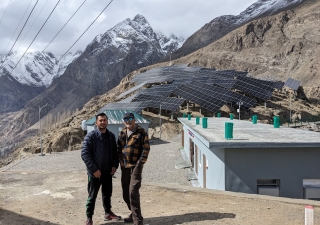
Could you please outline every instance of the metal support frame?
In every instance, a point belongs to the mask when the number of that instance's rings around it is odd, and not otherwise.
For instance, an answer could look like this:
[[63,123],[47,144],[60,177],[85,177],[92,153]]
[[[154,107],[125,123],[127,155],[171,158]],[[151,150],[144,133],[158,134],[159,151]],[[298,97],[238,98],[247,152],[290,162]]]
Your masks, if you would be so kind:
[[40,156],[44,156],[46,154],[43,154],[42,147],[42,132],[41,121],[40,112],[41,114],[41,109],[47,106],[48,104],[49,103],[45,103],[47,104],[41,107],[40,106],[39,104],[39,126],[40,140],[40,148],[41,152]]
[[160,119],[160,130],[159,139],[161,139],[161,108],[162,104],[160,104],[160,113],[159,111]]
[[242,104],[243,106],[243,103],[244,102],[240,101],[236,103],[239,105],[238,112],[239,110],[238,114],[239,112],[239,121],[240,119],[240,108]]

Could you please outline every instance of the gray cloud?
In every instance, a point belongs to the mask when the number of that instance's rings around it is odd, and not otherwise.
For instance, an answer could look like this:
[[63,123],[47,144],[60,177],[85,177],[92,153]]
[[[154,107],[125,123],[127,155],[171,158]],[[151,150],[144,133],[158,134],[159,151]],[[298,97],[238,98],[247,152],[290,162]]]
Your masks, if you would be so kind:
[[[210,0],[136,0],[114,0],[106,10],[72,49],[71,51],[83,50],[92,41],[96,35],[104,33],[118,23],[128,18],[133,19],[135,15],[139,14],[144,15],[155,31],[159,31],[167,35],[173,34],[187,38],[207,23],[216,17],[223,15],[238,15],[257,0]],[[25,21],[36,1],[36,0],[1,0],[0,5],[0,21],[3,16],[0,26],[0,54],[7,53],[13,44]],[[76,40],[92,22],[109,2],[109,0],[87,0],[79,11],[59,35],[46,50],[57,54],[63,54]],[[42,51],[44,48],[81,4],[84,0],[73,0],[65,1],[61,0],[58,6],[39,35],[31,46],[29,51]],[[58,1],[46,0],[39,0],[39,1],[26,26],[15,46],[14,50],[24,52],[29,45],[52,10]],[[22,17],[31,1],[31,4],[25,16]],[[9,42],[16,28],[17,30],[10,43]],[[5,9],[10,1],[6,13],[4,14]],[[17,27],[21,19],[23,20],[17,29]],[[40,14],[37,20],[34,19]],[[29,34],[25,34],[30,29]],[[42,8],[44,10],[39,14]],[[33,22],[35,24],[30,28]]]

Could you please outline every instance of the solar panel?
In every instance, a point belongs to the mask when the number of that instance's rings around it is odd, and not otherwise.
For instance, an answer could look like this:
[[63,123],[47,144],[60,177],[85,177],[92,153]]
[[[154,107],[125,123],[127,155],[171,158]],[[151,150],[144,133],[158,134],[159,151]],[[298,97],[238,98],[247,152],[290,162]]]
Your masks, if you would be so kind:
[[175,94],[195,103],[208,110],[212,112],[215,112],[219,110],[225,103],[214,98],[191,87],[189,87],[186,85],[180,85],[182,86],[178,86],[177,89],[174,90],[174,94]]
[[229,77],[236,77],[245,76],[249,73],[245,72],[241,72],[233,70],[222,70],[218,71],[211,72],[214,76]]
[[100,113],[106,110],[131,110],[136,112],[140,112],[147,107],[151,103],[148,101],[142,101],[140,102],[119,103],[109,103],[102,108],[97,112]]
[[278,81],[276,81],[275,84],[275,88],[279,90],[281,90],[283,88],[284,84],[284,82]]
[[167,110],[173,111],[177,111],[178,107],[182,105],[181,104],[186,100],[182,98],[166,98],[166,100],[165,101],[161,103],[161,108]]
[[132,99],[139,93],[136,93],[134,94],[129,97],[118,102],[119,103],[128,103],[132,101]]
[[134,87],[119,95],[116,99],[116,100],[121,98],[130,93],[142,87],[146,84],[146,81]]
[[224,102],[225,104],[230,103],[234,103],[240,100],[240,98],[245,107],[251,107],[256,104],[256,101],[252,99],[234,92],[221,87],[209,85],[210,84],[203,84],[198,82],[194,82],[187,85],[185,85],[189,87],[192,89],[196,89],[208,95],[209,95],[217,100]]
[[154,95],[139,94],[132,100],[133,102],[138,101],[149,101],[148,107],[157,108],[159,109],[161,104],[161,108],[166,110],[175,111],[176,111],[181,104],[185,101],[185,99],[179,98],[173,98],[156,96]]
[[205,82],[208,84],[214,84],[227,89],[231,89],[233,88],[235,83],[236,83],[236,80],[232,79],[214,79],[210,78]]
[[[256,104],[256,100],[230,90],[232,89],[236,89],[245,93],[246,94],[265,100],[270,98],[274,89],[281,89],[283,85],[283,82],[266,81],[253,78],[247,77],[248,72],[241,72],[233,70],[217,70],[208,68],[194,67],[187,67],[187,65],[180,65],[178,66],[171,66],[154,68],[148,71],[136,75],[131,82],[136,82],[140,84],[139,86],[143,84],[161,84],[163,85],[154,85],[153,87],[140,90],[137,95],[131,101],[146,101],[151,100],[150,107],[159,108],[160,103],[164,102],[164,98],[173,93],[198,104],[202,107],[214,112],[220,109],[221,106],[228,103],[235,103],[239,101],[243,102],[245,107],[251,107]],[[172,83],[165,85],[162,83]],[[146,96],[153,96],[152,98]]]
[[284,85],[294,90],[298,90],[298,89],[300,85],[300,81],[296,80],[292,78],[288,78]]
[[265,100],[270,99],[270,98],[272,95],[272,91],[265,90],[260,87],[254,86],[256,85],[249,84],[241,80],[236,79],[238,80],[237,81],[234,86],[234,88],[244,92],[245,93],[256,97]]
[[143,89],[139,91],[139,94],[156,95],[160,96],[164,96],[166,97],[170,95],[176,87],[176,85],[169,84],[167,85],[155,85],[150,88]]
[[279,83],[271,81],[267,81],[253,78],[247,77],[238,77],[237,80],[241,80],[245,82],[256,86],[266,90],[273,91],[279,84]]

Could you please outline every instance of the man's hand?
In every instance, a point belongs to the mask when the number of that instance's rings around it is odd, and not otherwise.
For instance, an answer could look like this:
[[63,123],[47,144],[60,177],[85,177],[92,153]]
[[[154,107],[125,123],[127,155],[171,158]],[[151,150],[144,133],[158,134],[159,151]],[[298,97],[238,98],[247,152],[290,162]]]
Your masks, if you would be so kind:
[[100,170],[96,170],[98,171],[94,172],[94,174],[93,174],[95,178],[100,178],[101,174]]
[[123,162],[124,161],[120,161],[120,165],[121,167],[125,167],[125,166]]
[[110,173],[110,174],[114,175],[112,174],[115,174],[116,170],[116,167],[112,167],[112,169]]

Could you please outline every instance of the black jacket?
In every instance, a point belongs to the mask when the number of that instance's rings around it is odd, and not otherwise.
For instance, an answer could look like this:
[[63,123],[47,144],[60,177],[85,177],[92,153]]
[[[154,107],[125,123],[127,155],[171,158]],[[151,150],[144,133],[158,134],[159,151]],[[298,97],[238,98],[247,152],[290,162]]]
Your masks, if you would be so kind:
[[85,136],[82,148],[81,155],[82,159],[86,165],[88,174],[89,176],[94,177],[93,174],[95,172],[99,169],[100,171],[107,170],[111,170],[112,166],[118,168],[119,163],[117,155],[117,146],[114,134],[108,130],[106,132],[105,139],[103,139],[102,133],[97,128],[89,133]]

